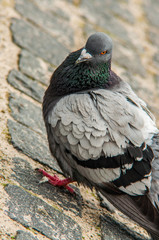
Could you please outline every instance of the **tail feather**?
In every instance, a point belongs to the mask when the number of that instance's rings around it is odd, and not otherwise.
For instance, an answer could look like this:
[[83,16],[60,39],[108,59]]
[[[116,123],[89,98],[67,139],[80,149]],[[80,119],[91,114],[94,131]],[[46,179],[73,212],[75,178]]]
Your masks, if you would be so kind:
[[100,188],[100,191],[115,207],[126,215],[131,219],[138,223],[141,226],[150,233],[154,240],[159,240],[159,214],[158,209],[154,207],[147,195],[141,196],[133,196],[133,197],[126,194],[118,193],[115,190],[114,193],[110,193],[110,188],[108,192]]

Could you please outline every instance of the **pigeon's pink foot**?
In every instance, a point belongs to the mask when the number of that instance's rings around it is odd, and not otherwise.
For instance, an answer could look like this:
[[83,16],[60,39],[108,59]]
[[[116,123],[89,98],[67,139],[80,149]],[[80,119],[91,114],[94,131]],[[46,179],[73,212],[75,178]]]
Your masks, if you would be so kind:
[[67,178],[62,180],[60,180],[58,176],[54,175],[55,176],[52,176],[45,171],[41,169],[38,169],[39,172],[43,174],[42,175],[47,177],[48,178],[48,182],[54,186],[60,186],[60,187],[62,186],[66,188],[71,194],[75,193],[73,189],[69,186],[67,185],[70,183],[74,182],[71,178]]

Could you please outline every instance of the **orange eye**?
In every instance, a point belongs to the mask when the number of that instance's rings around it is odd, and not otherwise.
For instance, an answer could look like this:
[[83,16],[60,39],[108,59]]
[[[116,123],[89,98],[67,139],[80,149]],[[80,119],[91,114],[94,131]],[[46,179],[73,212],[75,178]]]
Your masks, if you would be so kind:
[[103,55],[107,53],[107,51],[104,51],[99,54]]

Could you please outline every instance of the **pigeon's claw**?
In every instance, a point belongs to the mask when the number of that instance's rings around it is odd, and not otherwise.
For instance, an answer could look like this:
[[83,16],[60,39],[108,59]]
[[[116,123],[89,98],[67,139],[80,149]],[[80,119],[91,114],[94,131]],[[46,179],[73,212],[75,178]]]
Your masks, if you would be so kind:
[[54,186],[64,187],[72,194],[74,194],[75,193],[73,189],[69,186],[67,185],[70,183],[74,182],[71,178],[67,178],[62,180],[57,176],[56,175],[52,176],[45,171],[41,169],[38,169],[38,172],[42,173],[42,175],[48,178],[48,182]]

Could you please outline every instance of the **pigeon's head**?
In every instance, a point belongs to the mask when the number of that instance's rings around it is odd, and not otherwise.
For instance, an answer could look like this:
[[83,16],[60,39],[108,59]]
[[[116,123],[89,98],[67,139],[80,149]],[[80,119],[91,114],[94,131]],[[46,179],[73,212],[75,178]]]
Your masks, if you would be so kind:
[[91,35],[88,39],[84,48],[82,49],[81,54],[77,60],[76,59],[76,64],[78,64],[82,62],[89,63],[97,65],[99,64],[108,62],[111,58],[112,52],[112,41],[110,37],[104,33],[100,32],[98,32],[96,33]]

